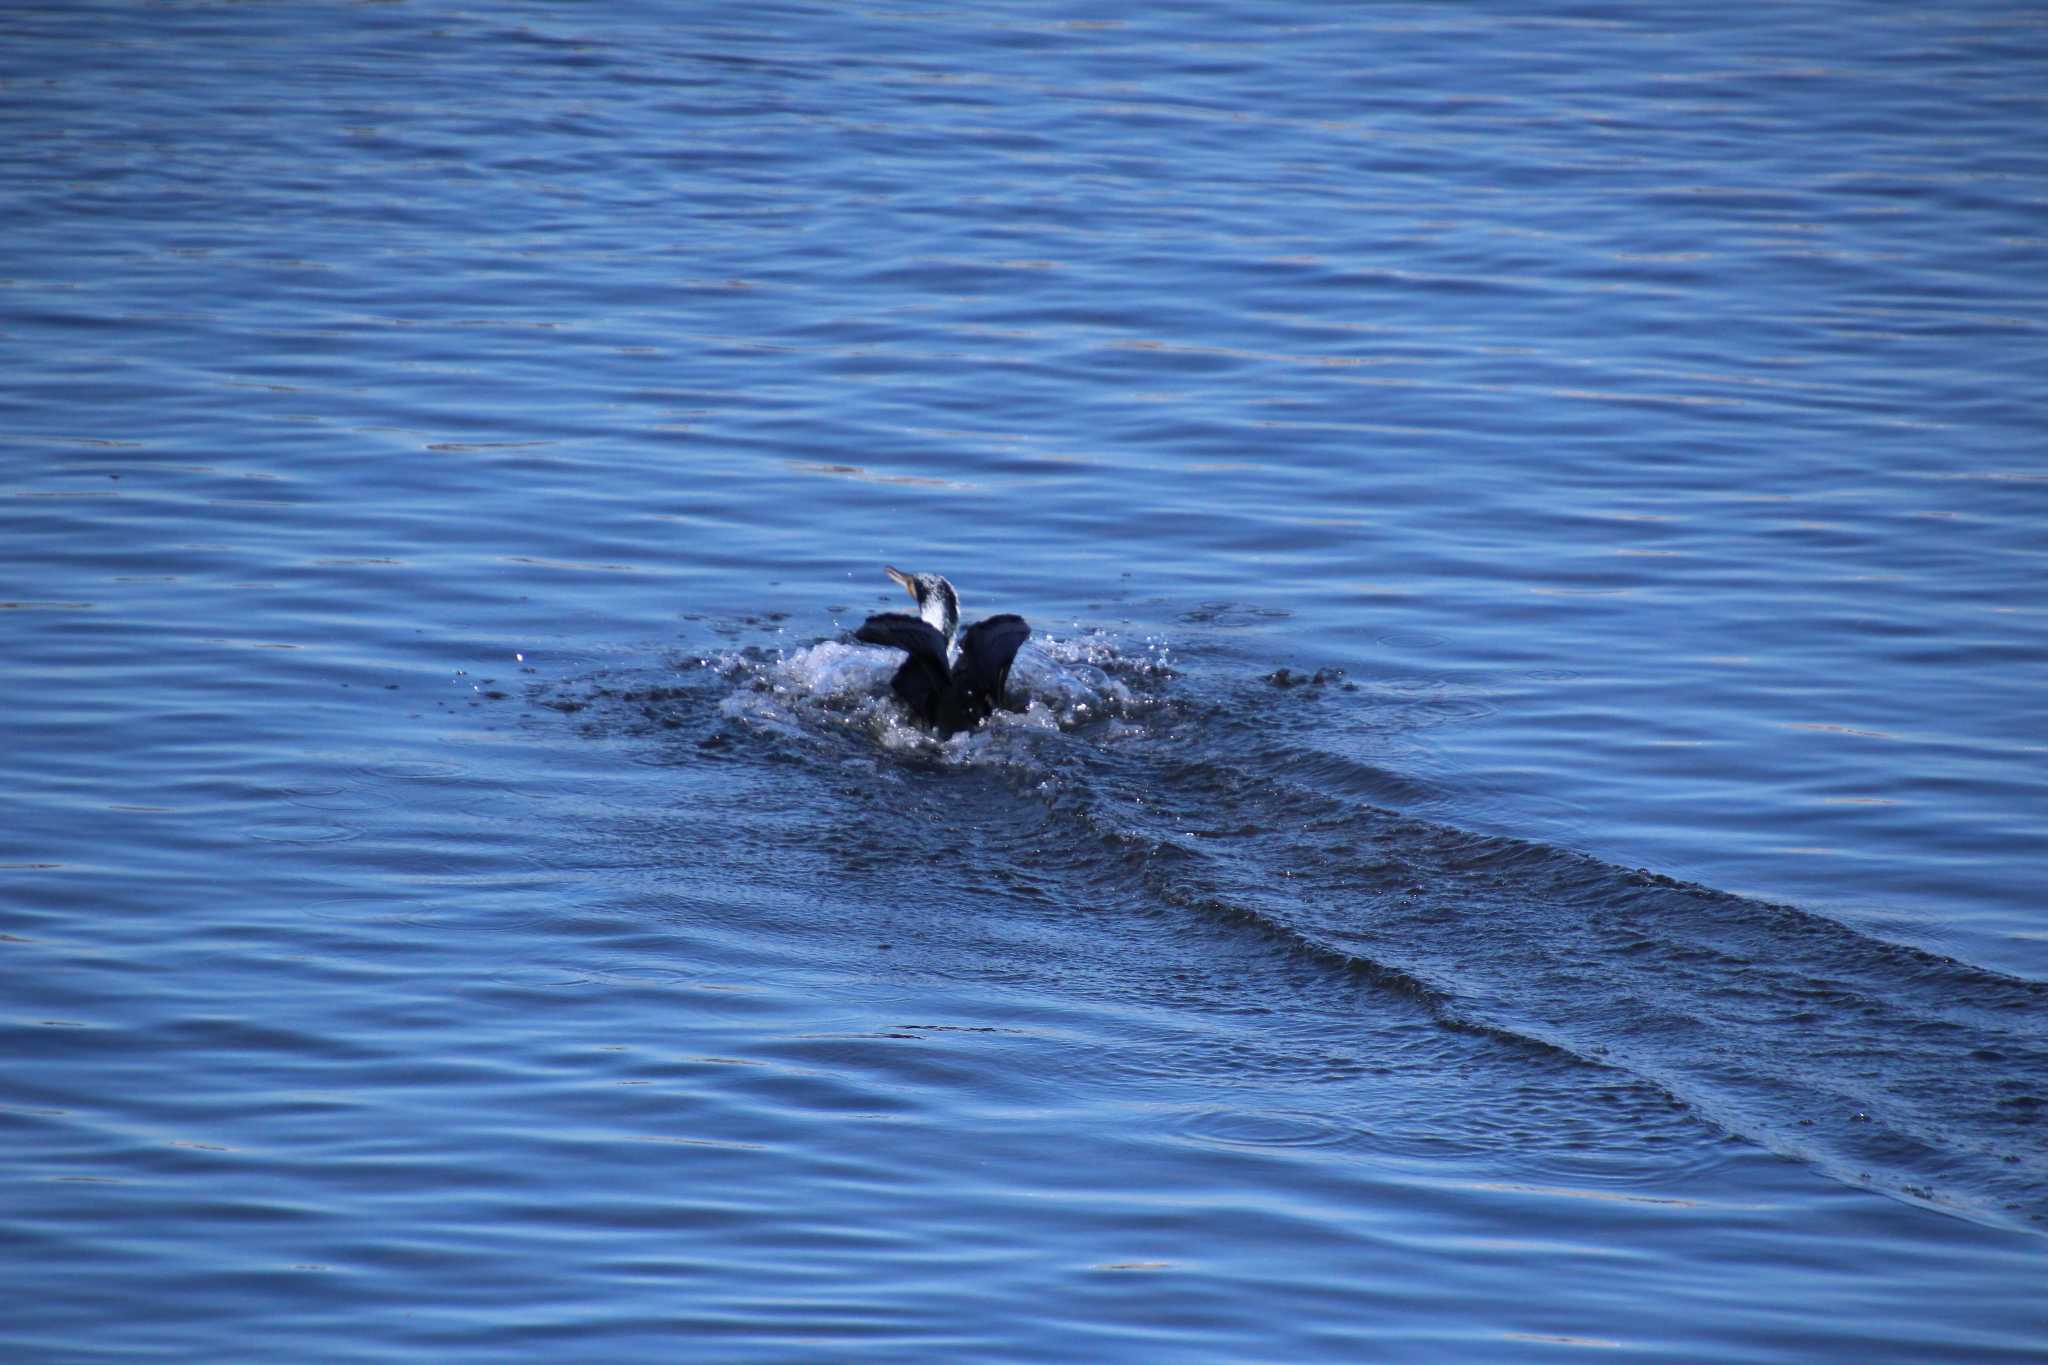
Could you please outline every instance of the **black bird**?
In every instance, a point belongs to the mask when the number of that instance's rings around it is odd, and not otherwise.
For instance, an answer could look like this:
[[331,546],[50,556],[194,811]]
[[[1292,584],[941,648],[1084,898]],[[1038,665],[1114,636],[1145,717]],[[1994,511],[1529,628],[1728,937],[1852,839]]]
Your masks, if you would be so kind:
[[892,678],[891,689],[913,713],[944,737],[982,725],[1002,698],[1015,654],[1031,633],[1022,617],[1008,613],[981,620],[959,633],[959,658],[949,661],[949,650],[958,626],[958,595],[944,577],[927,573],[910,575],[889,566],[885,571],[910,594],[919,609],[918,616],[894,612],[871,615],[855,633],[860,641],[904,650],[908,656]]

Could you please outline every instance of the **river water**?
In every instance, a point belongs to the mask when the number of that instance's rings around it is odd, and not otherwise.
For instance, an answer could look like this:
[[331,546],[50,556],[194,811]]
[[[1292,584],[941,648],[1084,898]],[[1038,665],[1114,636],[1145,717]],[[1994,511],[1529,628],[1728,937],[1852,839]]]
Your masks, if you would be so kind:
[[[2048,1346],[2048,457],[2048,13],[2002,6],[1189,5],[1131,18],[1055,5],[79,4],[0,14],[0,735],[0,1018],[8,1359],[1007,1359],[2037,1358]],[[943,744],[904,720],[860,619],[907,605],[883,565],[948,574],[970,619],[1015,610],[1033,623],[1003,714]]]

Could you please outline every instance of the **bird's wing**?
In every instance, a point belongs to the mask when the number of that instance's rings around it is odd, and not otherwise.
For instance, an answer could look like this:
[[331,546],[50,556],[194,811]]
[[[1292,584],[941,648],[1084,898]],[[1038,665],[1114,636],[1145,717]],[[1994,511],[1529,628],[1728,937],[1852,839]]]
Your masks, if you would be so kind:
[[904,613],[891,612],[871,615],[855,633],[857,639],[867,643],[902,649],[914,657],[923,657],[937,664],[942,672],[946,671],[946,641],[939,631],[919,617]]
[[1002,614],[985,619],[967,628],[961,635],[961,656],[953,677],[960,688],[984,697],[990,705],[1000,702],[1007,686],[1007,679],[1017,652],[1030,635],[1030,628],[1022,617],[1014,614]]
[[892,680],[892,690],[917,714],[928,722],[933,719],[938,697],[946,690],[950,676],[944,635],[917,616],[894,612],[871,615],[855,633],[855,638],[864,642],[903,650],[909,655]]

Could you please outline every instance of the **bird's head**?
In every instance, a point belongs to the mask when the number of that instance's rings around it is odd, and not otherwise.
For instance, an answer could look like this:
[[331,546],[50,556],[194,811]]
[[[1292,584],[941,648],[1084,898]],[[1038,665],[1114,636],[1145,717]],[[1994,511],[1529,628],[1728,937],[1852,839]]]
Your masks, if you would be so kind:
[[950,645],[956,634],[959,621],[959,607],[957,595],[949,581],[942,576],[930,573],[906,573],[891,566],[884,566],[888,576],[906,590],[917,607],[917,614],[941,633]]

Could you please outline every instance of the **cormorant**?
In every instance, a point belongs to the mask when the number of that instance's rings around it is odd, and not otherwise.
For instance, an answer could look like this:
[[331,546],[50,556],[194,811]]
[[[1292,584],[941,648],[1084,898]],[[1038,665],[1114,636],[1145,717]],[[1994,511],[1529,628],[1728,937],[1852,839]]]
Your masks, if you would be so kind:
[[951,584],[940,575],[925,573],[911,575],[887,566],[888,576],[905,588],[919,608],[919,615],[893,612],[871,615],[854,634],[863,642],[904,650],[908,656],[892,678],[891,689],[913,713],[944,737],[982,725],[1003,696],[1014,657],[1031,632],[1022,617],[1007,613],[985,619],[960,632],[958,659],[949,660],[949,653],[959,621],[958,597]]

